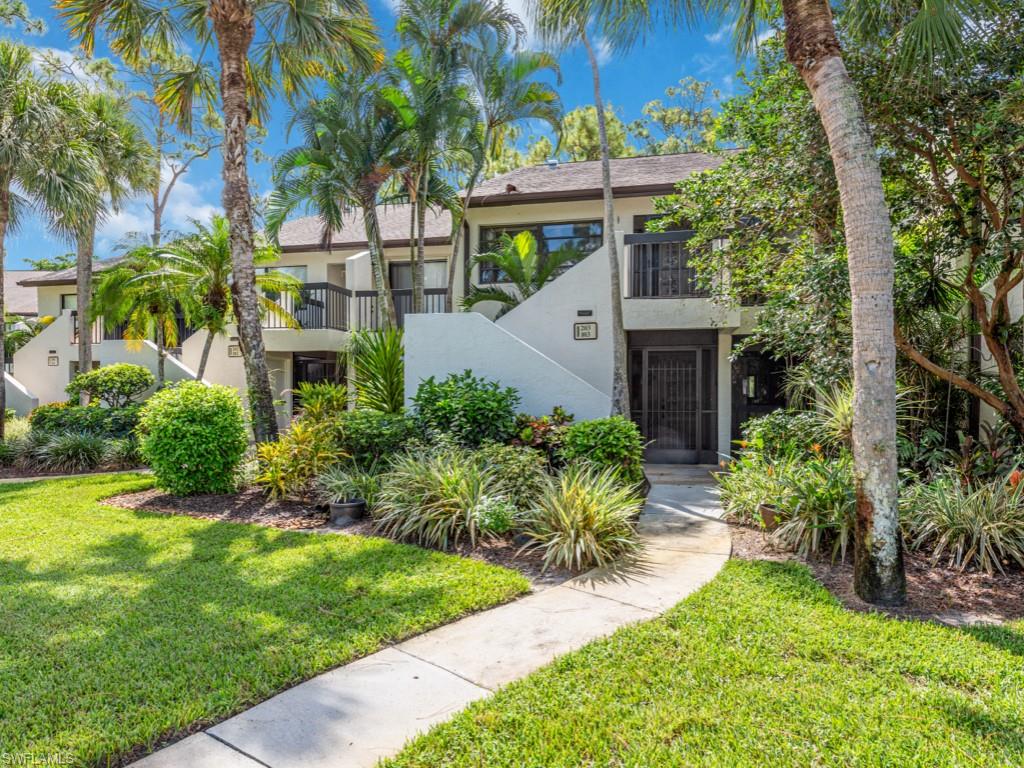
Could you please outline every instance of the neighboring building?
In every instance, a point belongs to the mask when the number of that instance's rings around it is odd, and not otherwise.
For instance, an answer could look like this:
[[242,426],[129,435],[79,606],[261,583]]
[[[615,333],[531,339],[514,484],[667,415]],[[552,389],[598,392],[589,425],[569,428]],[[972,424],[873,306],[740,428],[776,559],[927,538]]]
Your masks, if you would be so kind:
[[32,279],[48,273],[44,271],[28,270],[5,270],[3,282],[4,307],[7,318],[33,318],[38,316],[38,298],[36,289],[31,286],[22,285],[22,281]]
[[[464,270],[470,254],[482,252],[503,232],[533,231],[542,254],[564,246],[578,249],[582,259],[525,302],[492,323],[493,312],[444,314],[451,243],[449,213],[427,217],[426,314],[411,316],[410,211],[404,204],[380,209],[385,254],[400,322],[406,327],[407,390],[410,395],[423,377],[469,369],[520,389],[525,410],[541,414],[560,404],[584,419],[609,413],[612,363],[609,331],[611,302],[604,234],[600,162],[546,164],[516,170],[480,184],[470,201],[462,246],[455,258],[454,305],[457,309],[470,281],[477,284],[498,283],[503,276],[487,266]],[[633,416],[651,444],[647,452],[654,461],[714,462],[725,453],[745,417],[780,405],[778,367],[758,354],[747,354],[731,363],[732,344],[750,327],[750,311],[717,306],[698,290],[687,260],[687,231],[644,235],[645,223],[656,215],[652,198],[670,193],[685,176],[717,166],[718,157],[693,153],[611,160],[616,236],[620,249]],[[353,329],[376,326],[378,309],[360,217],[353,216],[325,242],[320,221],[309,216],[286,223],[279,236],[283,254],[278,265],[304,282],[303,301],[288,308],[303,326],[298,332],[269,317],[264,335],[275,391],[282,401],[282,422],[291,412],[291,389],[302,381],[343,378],[336,359]],[[20,353],[13,375],[43,403],[60,398],[75,366],[74,272],[35,276],[20,283],[38,290],[39,311],[58,315],[58,320]],[[205,379],[244,389],[244,374],[235,337],[216,339]],[[156,363],[153,348],[129,353],[125,342],[100,328],[94,330],[94,356],[100,365],[132,356],[145,364]],[[184,338],[173,376],[192,377],[206,337],[201,332]]]

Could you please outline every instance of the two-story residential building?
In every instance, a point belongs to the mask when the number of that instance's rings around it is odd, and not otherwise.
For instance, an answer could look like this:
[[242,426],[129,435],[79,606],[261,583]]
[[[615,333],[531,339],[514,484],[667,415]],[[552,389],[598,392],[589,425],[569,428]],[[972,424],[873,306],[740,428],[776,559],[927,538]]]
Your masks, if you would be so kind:
[[[400,322],[406,329],[407,394],[412,394],[421,379],[469,369],[521,390],[524,410],[541,414],[560,404],[584,419],[609,413],[612,367],[610,324],[612,299],[604,228],[600,162],[554,163],[518,169],[480,184],[469,201],[462,246],[455,257],[454,313],[445,313],[447,277],[452,248],[451,219],[447,212],[428,216],[426,235],[426,312],[411,315],[410,210],[402,204],[380,210],[386,260]],[[755,353],[730,361],[733,344],[749,325],[749,310],[718,306],[700,291],[688,262],[687,231],[645,235],[645,223],[655,216],[654,197],[672,193],[675,184],[687,175],[713,168],[720,160],[710,155],[693,153],[612,160],[616,240],[623,270],[620,291],[627,337],[632,414],[649,441],[652,460],[711,463],[725,452],[744,418],[780,405],[778,366]],[[378,309],[360,217],[353,215],[326,245],[321,221],[311,216],[286,223],[280,234],[281,257],[278,265],[304,283],[301,301],[286,306],[302,327],[296,331],[271,316],[265,321],[264,339],[283,421],[291,412],[291,389],[300,382],[343,377],[336,358],[353,329],[376,326]],[[542,255],[566,247],[579,251],[580,259],[537,293],[495,321],[493,311],[459,312],[459,304],[470,284],[500,283],[503,275],[486,264],[466,270],[472,254],[486,252],[502,233],[526,230],[533,232]],[[21,282],[38,290],[40,310],[58,316],[56,322],[17,354],[13,372],[16,382],[42,403],[60,399],[74,369],[76,328],[73,274],[51,273]],[[216,339],[204,379],[245,389],[238,340],[230,335]],[[153,345],[131,352],[116,332],[93,328],[94,356],[99,365],[129,358],[148,365],[156,364]],[[185,331],[170,374],[173,379],[193,377],[206,337]]]

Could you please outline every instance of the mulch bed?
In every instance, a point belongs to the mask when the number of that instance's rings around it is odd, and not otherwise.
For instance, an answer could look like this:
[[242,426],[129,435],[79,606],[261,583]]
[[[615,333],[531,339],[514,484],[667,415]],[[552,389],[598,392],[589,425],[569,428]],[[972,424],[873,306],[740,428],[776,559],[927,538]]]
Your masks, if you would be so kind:
[[[329,526],[329,513],[306,503],[289,500],[272,500],[256,489],[248,489],[235,494],[198,495],[189,497],[180,497],[165,493],[156,488],[143,491],[105,498],[104,503],[128,509],[169,514],[182,514],[203,519],[254,524],[283,529],[322,532],[342,532],[349,535],[370,536],[376,535],[371,520],[356,521],[339,529]],[[575,574],[563,569],[550,569],[544,573],[541,555],[536,552],[519,553],[520,547],[513,541],[505,539],[478,541],[475,547],[464,541],[452,550],[454,554],[483,561],[518,571],[528,578],[535,587],[555,586],[571,578]]]
[[853,591],[852,551],[847,553],[847,562],[833,562],[828,558],[801,558],[792,552],[775,547],[760,529],[744,525],[730,524],[733,536],[733,558],[802,562],[808,565],[817,579],[849,609],[864,612],[881,612],[894,617],[927,620],[957,626],[981,623],[1001,623],[1024,618],[1024,570],[1005,565],[1007,573],[990,575],[974,570],[961,571],[932,563],[928,557],[918,553],[905,553],[905,566],[907,582],[907,604],[897,608],[882,608],[863,602]]

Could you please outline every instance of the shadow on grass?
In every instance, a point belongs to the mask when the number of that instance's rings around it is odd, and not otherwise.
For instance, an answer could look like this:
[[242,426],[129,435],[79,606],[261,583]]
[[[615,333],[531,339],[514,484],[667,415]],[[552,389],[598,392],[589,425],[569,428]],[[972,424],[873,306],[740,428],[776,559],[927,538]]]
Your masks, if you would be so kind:
[[[72,521],[67,540],[42,543],[49,551],[37,557],[38,542],[22,542],[0,561],[5,619],[12,628],[0,638],[0,685],[9,708],[0,721],[0,743],[13,750],[70,751],[85,765],[140,754],[187,727],[215,722],[318,673],[374,651],[381,646],[491,603],[475,563],[454,565],[446,556],[381,540],[316,536],[229,523],[210,522],[118,510],[108,531],[103,525]],[[14,497],[25,503],[25,487],[2,488],[0,506]],[[105,513],[93,504],[77,504],[76,514],[97,516]],[[89,496],[110,495],[102,480]]]
[[1024,632],[1017,628],[1011,626],[990,624],[980,624],[971,626],[959,627],[959,631],[970,636],[976,640],[986,643],[1005,652],[1024,657]]

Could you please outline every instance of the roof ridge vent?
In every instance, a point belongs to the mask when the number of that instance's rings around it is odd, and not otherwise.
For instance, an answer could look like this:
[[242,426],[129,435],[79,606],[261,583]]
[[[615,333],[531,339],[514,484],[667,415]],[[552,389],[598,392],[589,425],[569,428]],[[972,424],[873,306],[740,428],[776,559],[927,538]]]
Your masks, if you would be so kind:
[[557,168],[559,164],[558,158],[548,158],[545,163],[548,168],[553,169]]

